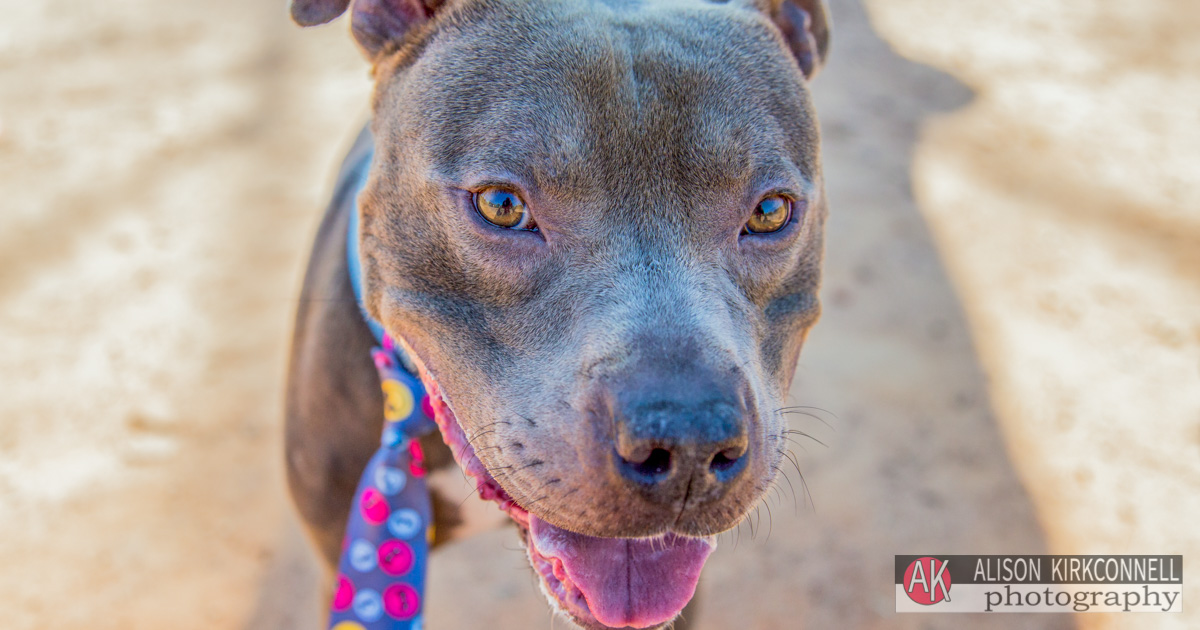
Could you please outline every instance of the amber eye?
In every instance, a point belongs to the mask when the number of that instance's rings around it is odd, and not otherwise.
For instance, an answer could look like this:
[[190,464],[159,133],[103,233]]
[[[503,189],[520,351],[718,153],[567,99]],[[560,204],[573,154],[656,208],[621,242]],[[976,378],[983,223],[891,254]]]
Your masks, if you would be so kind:
[[491,186],[481,190],[473,195],[473,202],[478,213],[487,221],[498,226],[511,229],[535,229],[532,223],[523,200],[513,192],[497,186]]
[[790,218],[792,209],[792,201],[787,197],[780,195],[771,195],[760,201],[751,217],[745,225],[744,233],[767,233],[779,231],[787,224]]

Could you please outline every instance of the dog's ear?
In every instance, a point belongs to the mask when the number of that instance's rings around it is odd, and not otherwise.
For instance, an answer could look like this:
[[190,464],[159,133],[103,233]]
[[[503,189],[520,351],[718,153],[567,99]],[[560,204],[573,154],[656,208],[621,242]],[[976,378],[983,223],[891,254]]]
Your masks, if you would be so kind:
[[824,64],[828,53],[830,40],[830,25],[828,8],[824,0],[770,0],[770,14],[783,35],[784,39],[796,58],[804,75],[810,80],[816,75]]
[[392,42],[399,40],[414,28],[423,24],[430,19],[444,0],[352,0],[321,0],[291,0],[291,14],[294,21],[303,26],[319,25],[333,20],[350,8],[352,33],[369,58],[374,59]]
[[351,0],[292,0],[290,8],[291,16],[296,23],[302,26],[313,26],[327,23],[335,19],[344,13]]

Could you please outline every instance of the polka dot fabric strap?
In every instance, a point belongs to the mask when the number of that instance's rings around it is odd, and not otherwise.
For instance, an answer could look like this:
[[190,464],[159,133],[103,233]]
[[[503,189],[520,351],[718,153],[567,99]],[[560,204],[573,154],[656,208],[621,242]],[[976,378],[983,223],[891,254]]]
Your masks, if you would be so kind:
[[436,429],[428,399],[420,381],[404,369],[391,339],[384,336],[383,346],[372,350],[385,400],[381,446],[368,463],[356,491],[346,530],[331,609],[329,628],[336,630],[420,630],[423,626],[422,616],[425,574],[433,532],[431,503],[425,480],[423,455],[417,438]]

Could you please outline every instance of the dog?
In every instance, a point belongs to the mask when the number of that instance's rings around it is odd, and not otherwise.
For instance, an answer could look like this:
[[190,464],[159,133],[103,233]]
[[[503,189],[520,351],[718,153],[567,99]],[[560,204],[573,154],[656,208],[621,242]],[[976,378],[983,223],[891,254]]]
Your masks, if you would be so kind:
[[[780,413],[804,340],[818,317],[825,203],[818,128],[809,86],[828,54],[830,21],[820,0],[294,0],[291,15],[301,26],[326,23],[349,11],[353,37],[373,67],[372,120],[349,155],[313,246],[296,320],[286,395],[286,465],[292,498],[321,556],[336,567],[358,479],[379,443],[383,397],[370,353],[376,343],[363,312],[393,337],[442,408],[443,431],[421,439],[431,479],[459,464],[506,503],[549,604],[583,629],[668,627],[688,603],[716,534],[737,526],[779,476],[787,426]],[[435,546],[453,538],[465,519],[434,485]],[[348,273],[347,236],[354,224],[362,269],[361,311]]]

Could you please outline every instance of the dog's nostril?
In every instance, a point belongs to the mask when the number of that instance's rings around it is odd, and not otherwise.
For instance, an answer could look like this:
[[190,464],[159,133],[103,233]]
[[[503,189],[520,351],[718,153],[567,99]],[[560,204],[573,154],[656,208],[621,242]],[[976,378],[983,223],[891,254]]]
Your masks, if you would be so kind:
[[726,470],[735,464],[738,458],[735,454],[731,453],[732,449],[728,449],[719,452],[713,456],[710,462],[710,468],[715,472],[721,472]]
[[659,448],[654,448],[644,461],[635,465],[638,470],[644,474],[658,476],[663,474],[669,471],[671,463],[671,455],[669,451]]
[[744,448],[729,448],[716,453],[709,462],[709,470],[721,480],[726,481],[736,475],[744,466],[746,461]]
[[654,448],[637,453],[633,456],[629,457],[619,454],[619,464],[624,470],[626,476],[641,483],[655,484],[663,480],[669,475],[672,465],[672,456],[669,450],[661,448]]

